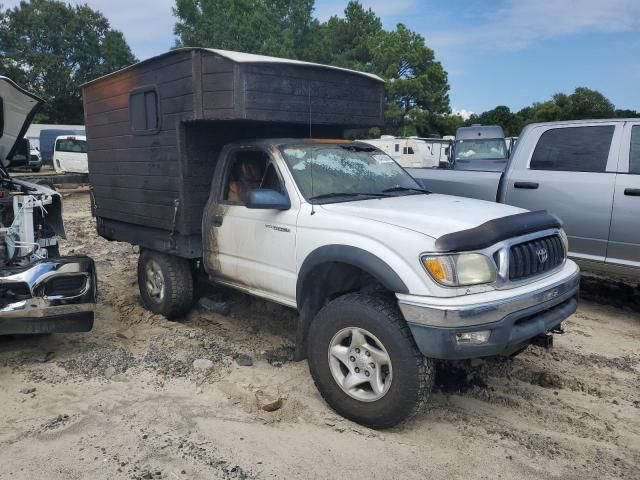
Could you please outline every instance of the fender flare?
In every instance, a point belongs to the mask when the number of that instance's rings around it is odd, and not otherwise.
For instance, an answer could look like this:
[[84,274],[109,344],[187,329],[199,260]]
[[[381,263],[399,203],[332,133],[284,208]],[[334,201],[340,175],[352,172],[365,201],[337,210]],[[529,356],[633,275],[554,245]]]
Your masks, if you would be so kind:
[[299,271],[296,288],[296,298],[299,308],[304,297],[304,288],[309,274],[315,267],[327,263],[338,262],[348,264],[361,269],[374,277],[387,289],[392,292],[408,294],[409,290],[405,283],[391,267],[377,256],[363,249],[347,245],[333,244],[320,247],[310,253],[305,259]]

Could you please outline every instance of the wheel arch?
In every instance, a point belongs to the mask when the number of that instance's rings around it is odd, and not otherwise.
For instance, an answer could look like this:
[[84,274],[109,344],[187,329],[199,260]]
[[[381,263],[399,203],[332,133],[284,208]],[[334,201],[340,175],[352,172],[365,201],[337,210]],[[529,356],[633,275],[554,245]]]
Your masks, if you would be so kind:
[[[346,293],[360,284],[362,275],[367,275],[388,292],[393,293],[409,293],[408,287],[400,277],[386,262],[370,252],[360,248],[347,245],[333,244],[320,247],[310,253],[305,259],[299,271],[296,289],[296,303],[300,314],[296,334],[296,359],[301,360],[306,357],[306,339],[309,327],[313,319],[328,298],[337,293]],[[350,280],[353,285],[349,285]]]

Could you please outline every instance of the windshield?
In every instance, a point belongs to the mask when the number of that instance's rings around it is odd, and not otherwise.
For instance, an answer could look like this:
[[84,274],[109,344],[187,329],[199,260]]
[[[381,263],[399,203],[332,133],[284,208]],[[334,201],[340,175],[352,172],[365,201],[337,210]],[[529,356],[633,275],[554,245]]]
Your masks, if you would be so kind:
[[358,199],[365,199],[383,196],[391,196],[391,192],[405,194],[418,193],[422,190],[419,184],[390,157],[378,150],[370,147],[347,145],[296,145],[282,147],[281,152],[303,196],[314,204],[319,200],[325,203]]
[[457,140],[455,148],[455,160],[506,160],[508,157],[506,144],[503,138],[497,139],[467,140]]
[[59,152],[72,153],[87,153],[87,144],[85,140],[83,140],[72,138],[67,138],[65,139],[59,139],[56,144],[55,151]]

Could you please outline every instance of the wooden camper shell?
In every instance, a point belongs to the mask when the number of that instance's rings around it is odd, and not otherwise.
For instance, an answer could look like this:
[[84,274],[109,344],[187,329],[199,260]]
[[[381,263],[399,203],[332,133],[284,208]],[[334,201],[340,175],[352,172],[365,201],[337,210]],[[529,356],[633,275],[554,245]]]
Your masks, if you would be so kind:
[[342,136],[346,129],[380,126],[383,122],[384,82],[375,75],[322,65],[264,56],[202,48],[175,49],[82,85],[90,178],[99,232],[106,237],[197,258],[203,208],[208,197],[212,176],[220,149],[229,142],[249,138],[292,137],[314,137]]

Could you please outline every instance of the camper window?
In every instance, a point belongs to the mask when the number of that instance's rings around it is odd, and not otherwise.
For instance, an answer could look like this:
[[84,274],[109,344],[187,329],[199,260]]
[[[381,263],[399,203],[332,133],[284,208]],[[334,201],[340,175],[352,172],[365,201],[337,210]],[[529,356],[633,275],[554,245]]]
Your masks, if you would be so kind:
[[157,92],[149,87],[141,90],[137,90],[131,93],[129,104],[131,129],[134,134],[147,134],[156,133],[159,129],[158,100]]
[[398,143],[396,143],[395,146],[395,152],[398,153],[399,151],[399,147],[400,147]]
[[412,147],[404,147],[403,152],[403,154],[408,155],[406,154],[413,155],[414,153],[414,151]]

